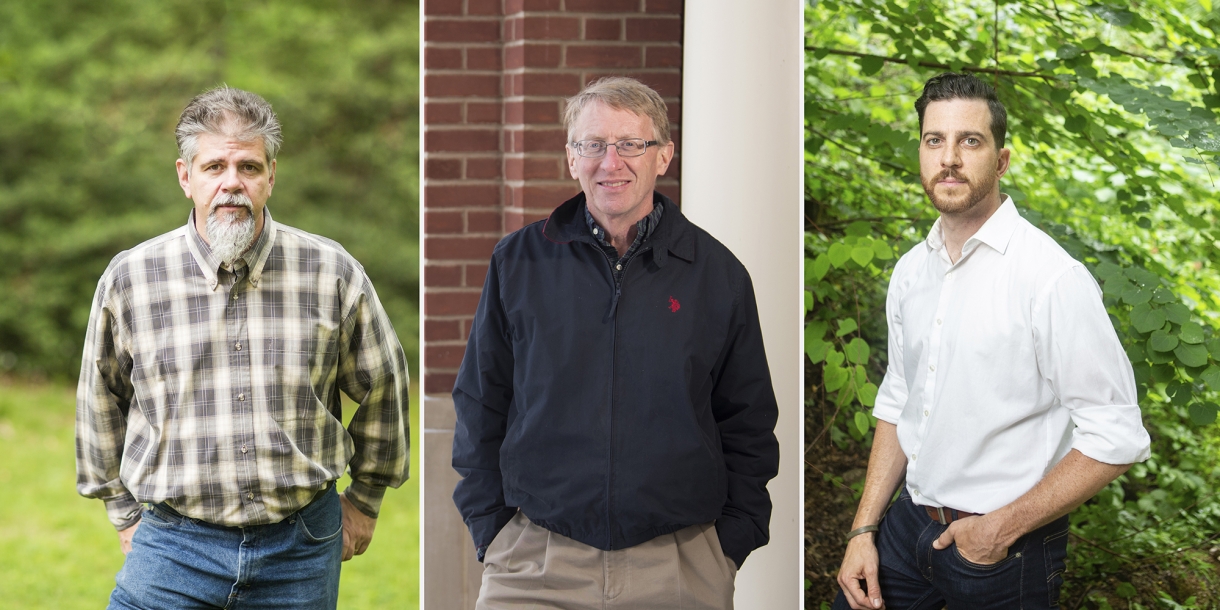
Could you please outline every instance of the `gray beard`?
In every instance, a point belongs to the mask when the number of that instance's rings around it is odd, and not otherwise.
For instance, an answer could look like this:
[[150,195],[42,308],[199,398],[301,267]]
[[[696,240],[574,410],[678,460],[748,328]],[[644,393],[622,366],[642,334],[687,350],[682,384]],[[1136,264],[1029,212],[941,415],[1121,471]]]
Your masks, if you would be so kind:
[[[243,193],[218,195],[211,203],[206,223],[206,231],[209,245],[214,256],[229,266],[236,262],[253,244],[256,228],[252,203]],[[243,219],[236,219],[230,222],[221,219],[217,213],[218,207],[224,205],[243,205],[249,214]]]

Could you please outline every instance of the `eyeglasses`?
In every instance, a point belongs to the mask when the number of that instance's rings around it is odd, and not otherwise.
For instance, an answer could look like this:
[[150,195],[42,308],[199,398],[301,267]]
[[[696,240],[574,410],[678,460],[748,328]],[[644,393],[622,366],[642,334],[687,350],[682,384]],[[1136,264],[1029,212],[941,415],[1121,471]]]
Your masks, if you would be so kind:
[[580,156],[588,158],[599,158],[604,156],[610,146],[614,146],[619,157],[636,157],[645,154],[647,147],[659,145],[657,141],[647,141],[641,138],[630,138],[611,143],[600,140],[586,140],[574,142],[570,144],[574,151]]

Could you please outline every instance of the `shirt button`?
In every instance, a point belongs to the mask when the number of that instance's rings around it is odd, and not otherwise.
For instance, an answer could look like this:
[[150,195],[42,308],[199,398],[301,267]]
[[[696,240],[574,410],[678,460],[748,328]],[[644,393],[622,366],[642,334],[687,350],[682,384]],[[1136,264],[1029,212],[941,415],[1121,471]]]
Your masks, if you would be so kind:
[[936,321],[937,325],[942,325],[943,323],[942,319],[937,319]]
[[924,410],[924,415],[925,417],[929,416],[930,413],[929,410]]
[[933,372],[936,370],[934,365],[929,365],[929,370]]
[[237,294],[233,294],[232,299],[232,300],[236,300],[235,301],[239,299],[239,295]]
[[911,460],[914,461],[916,460],[916,454],[912,454],[911,456]]
[[244,393],[239,393],[238,395],[238,399],[239,401],[243,401],[245,400],[245,396]]
[[596,235],[597,235],[599,231],[598,230],[597,228],[593,228],[592,231],[593,234]]
[[920,493],[917,489],[913,489],[912,491],[913,495],[917,495],[916,496],[920,495]]
[[246,445],[242,445],[241,450],[242,453],[247,453],[247,447]]
[[620,270],[622,269],[622,265],[620,264],[616,264],[616,270]]
[[253,494],[251,493],[247,493],[247,498],[248,500],[252,500],[253,498]]
[[242,344],[239,342],[235,344],[235,348],[237,351],[241,351],[242,349]]

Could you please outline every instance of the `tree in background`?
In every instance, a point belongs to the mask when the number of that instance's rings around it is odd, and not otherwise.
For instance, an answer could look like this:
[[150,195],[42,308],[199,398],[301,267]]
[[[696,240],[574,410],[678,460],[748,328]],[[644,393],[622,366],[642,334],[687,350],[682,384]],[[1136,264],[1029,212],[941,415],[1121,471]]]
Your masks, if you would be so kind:
[[[1220,383],[1220,249],[1216,183],[1220,177],[1220,14],[1209,0],[1077,3],[1068,1],[922,2],[911,0],[814,0],[807,6],[805,91],[807,432],[810,480],[861,489],[832,470],[839,454],[858,453],[869,444],[875,420],[869,415],[886,362],[885,292],[895,258],[923,239],[937,216],[919,184],[917,119],[913,106],[926,78],[945,71],[969,71],[994,84],[1008,109],[1013,166],[1000,185],[1027,219],[1044,230],[1093,272],[1103,290],[1105,304],[1134,367],[1146,427],[1153,437],[1153,459],[1138,465],[1072,515],[1072,545],[1063,605],[1068,608],[1215,607],[1220,604],[1220,571],[1208,551],[1220,552],[1220,431],[1215,424]],[[841,555],[809,561],[810,608],[829,600],[825,563],[837,568]]]
[[117,0],[112,2],[58,1],[0,3],[0,261],[0,371],[69,380],[76,377],[91,299],[100,274],[115,253],[184,224],[191,205],[176,184],[173,128],[183,107],[195,95],[220,83],[257,92],[272,103],[283,125],[284,145],[278,158],[277,187],[269,205],[278,221],[335,239],[364,264],[413,364],[418,358],[418,3],[383,0],[342,2],[272,0],[255,4],[220,0]]

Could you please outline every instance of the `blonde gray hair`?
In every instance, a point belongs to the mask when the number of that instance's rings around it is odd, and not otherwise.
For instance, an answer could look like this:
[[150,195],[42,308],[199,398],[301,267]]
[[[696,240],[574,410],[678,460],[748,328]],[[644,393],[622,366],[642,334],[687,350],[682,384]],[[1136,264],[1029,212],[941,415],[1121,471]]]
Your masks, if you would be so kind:
[[602,78],[589,84],[580,92],[567,100],[563,118],[563,123],[569,142],[573,140],[575,126],[585,108],[591,103],[599,102],[618,110],[624,110],[652,119],[655,140],[662,145],[670,142],[670,129],[666,104],[655,90],[632,78],[612,76]]

